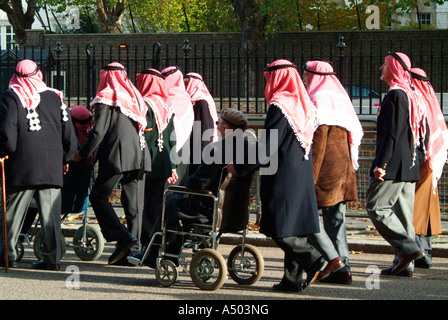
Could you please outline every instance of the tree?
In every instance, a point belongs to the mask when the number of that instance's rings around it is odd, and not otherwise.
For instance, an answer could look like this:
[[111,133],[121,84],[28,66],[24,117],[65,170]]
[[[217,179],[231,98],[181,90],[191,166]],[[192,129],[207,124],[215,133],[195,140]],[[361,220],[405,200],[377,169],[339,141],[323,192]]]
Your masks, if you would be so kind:
[[229,0],[157,0],[149,1],[129,0],[135,22],[139,25],[140,29],[144,31],[157,32],[235,32],[239,31],[237,19],[232,6]]
[[231,0],[231,2],[237,15],[240,24],[240,28],[242,39],[242,43],[243,49],[248,50],[250,55],[255,56],[263,33],[266,27],[266,24],[268,20],[268,7],[266,2],[261,0]]
[[124,0],[113,1],[111,0],[96,0],[97,8],[97,15],[101,28],[104,33],[118,33],[122,32],[123,28],[122,23],[122,18],[128,1]]
[[30,29],[34,21],[34,15],[36,10],[35,1],[28,1],[26,10],[25,11],[22,4],[22,0],[0,0],[0,10],[4,11],[7,15],[9,22],[13,28],[17,39],[20,42],[26,43],[26,34],[25,30]]
[[82,15],[90,15],[90,11],[95,11],[97,19],[103,33],[121,33],[123,29],[122,19],[125,11],[128,5],[129,0],[38,0],[38,3],[53,7],[57,11],[65,11],[70,6],[78,6]]

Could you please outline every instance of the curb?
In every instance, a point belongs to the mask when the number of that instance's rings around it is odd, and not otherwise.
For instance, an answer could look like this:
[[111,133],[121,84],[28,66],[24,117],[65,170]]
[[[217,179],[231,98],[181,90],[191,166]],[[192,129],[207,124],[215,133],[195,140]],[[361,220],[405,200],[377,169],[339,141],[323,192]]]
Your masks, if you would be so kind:
[[[380,254],[394,254],[393,248],[384,240],[366,240],[352,239],[348,238],[349,246],[349,251]],[[260,234],[255,235],[249,235],[246,239],[246,243],[259,247],[275,247],[277,246],[273,240]],[[224,234],[220,240],[220,244],[237,245],[242,243],[241,236],[230,234]],[[432,256],[437,257],[448,258],[448,245],[438,244],[434,244],[432,250]]]
[[[393,248],[384,240],[379,236],[380,239],[367,240],[357,239],[348,239],[350,251],[359,252],[381,254],[394,254]],[[277,247],[276,243],[270,238],[258,233],[250,233],[246,238],[246,243],[259,247]],[[238,234],[223,234],[220,239],[219,243],[230,245],[238,245],[242,243],[242,236]],[[432,250],[432,256],[437,257],[448,258],[448,244],[434,244]],[[81,225],[76,226],[62,226],[62,234],[66,237],[73,237],[74,233]]]

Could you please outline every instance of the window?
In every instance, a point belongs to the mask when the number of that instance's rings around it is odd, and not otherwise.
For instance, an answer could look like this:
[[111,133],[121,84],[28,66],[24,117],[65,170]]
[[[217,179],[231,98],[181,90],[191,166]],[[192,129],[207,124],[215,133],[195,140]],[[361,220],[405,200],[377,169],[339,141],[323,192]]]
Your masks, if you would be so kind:
[[14,49],[16,43],[12,26],[6,26],[6,30],[5,34],[6,38],[6,48],[9,49]]
[[419,20],[422,25],[431,25],[431,14],[429,13],[422,13],[424,14],[419,14]]
[[65,96],[66,78],[66,72],[64,71],[60,71],[60,82],[58,85],[58,72],[56,71],[51,71],[51,80],[50,78],[51,87],[58,90],[62,91]]
[[10,49],[14,49],[17,44],[15,39],[15,35],[12,26],[8,25],[1,25],[0,28],[0,41],[1,49],[4,50]]

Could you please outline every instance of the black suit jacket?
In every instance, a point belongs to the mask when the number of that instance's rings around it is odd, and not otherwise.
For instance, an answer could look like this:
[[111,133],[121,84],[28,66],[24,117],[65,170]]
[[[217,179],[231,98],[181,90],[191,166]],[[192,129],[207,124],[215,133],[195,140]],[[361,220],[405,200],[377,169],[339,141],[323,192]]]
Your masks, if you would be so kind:
[[413,136],[409,121],[409,103],[408,98],[405,92],[397,89],[398,90],[390,90],[382,101],[380,112],[377,119],[377,127],[376,156],[371,166],[370,175],[374,177],[373,172],[375,166],[386,170],[385,180],[407,181],[411,182],[419,180],[419,170],[420,166],[418,157],[413,161],[414,154],[418,151],[413,148]]
[[103,173],[111,174],[115,174],[142,169],[142,165],[146,172],[151,170],[151,164],[147,146],[142,151],[140,145],[140,138],[138,134],[136,123],[120,112],[118,108],[102,104],[96,104],[94,110],[95,122],[94,127],[90,130],[86,141],[79,151],[83,159],[87,159],[98,147],[97,158],[101,166],[99,170]]
[[39,116],[41,131],[29,131],[29,121],[26,117],[28,112],[22,105],[19,98],[13,90],[7,90],[2,96],[0,104],[0,157],[8,155],[9,159],[5,161],[6,186],[22,186],[27,187],[46,186],[63,187],[63,164],[72,160],[77,148],[77,142],[68,108],[68,121],[63,121],[61,108],[62,103],[57,94],[49,90],[40,93],[41,101],[36,110]]
[[[308,160],[304,158],[304,150],[296,139],[294,131],[280,109],[276,105],[270,104],[265,122],[266,136],[265,143],[262,138],[258,143],[259,148],[264,142],[266,150],[258,150],[257,155],[262,156],[268,156],[271,174],[262,174],[261,179],[261,191],[262,215],[260,231],[266,235],[275,238],[280,238],[296,236],[303,236],[319,232],[319,220],[313,175],[312,153],[310,151]],[[256,168],[257,164],[253,165],[242,165],[236,164],[235,167],[239,174],[243,176]]]

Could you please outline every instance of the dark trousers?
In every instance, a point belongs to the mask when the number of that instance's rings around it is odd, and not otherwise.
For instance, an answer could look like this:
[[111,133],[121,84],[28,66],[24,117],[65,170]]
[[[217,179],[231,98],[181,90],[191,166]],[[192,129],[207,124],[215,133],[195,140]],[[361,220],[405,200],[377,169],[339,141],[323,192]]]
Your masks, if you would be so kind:
[[146,179],[145,188],[145,195],[144,208],[142,222],[142,230],[140,240],[142,245],[147,246],[151,239],[149,238],[152,229],[155,223],[160,211],[160,207],[163,201],[163,195],[165,187],[166,179],[164,178],[152,178]]
[[[104,176],[99,174],[95,181],[89,198],[93,209],[100,225],[103,235],[108,242],[113,241],[121,241],[127,239],[129,231],[139,240],[141,229],[141,224],[143,211],[144,197],[144,178],[139,180],[139,170],[136,170],[108,176]],[[121,201],[126,217],[127,228],[121,224],[119,219],[109,200],[113,190],[119,182],[122,188],[121,193]]]
[[309,269],[312,264],[319,258],[321,257],[320,253],[313,247],[307,243],[307,236],[303,237],[292,237],[278,238],[274,239],[275,243],[285,252],[284,263],[284,275],[282,281],[285,284],[293,286],[299,286],[301,283],[303,272]]

